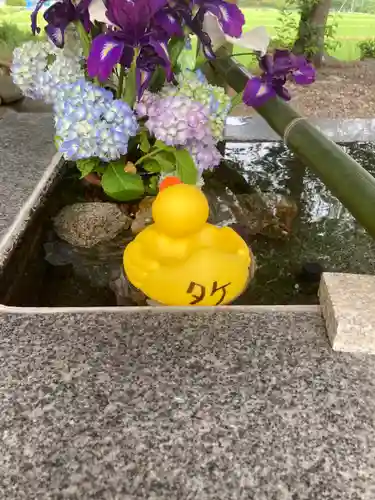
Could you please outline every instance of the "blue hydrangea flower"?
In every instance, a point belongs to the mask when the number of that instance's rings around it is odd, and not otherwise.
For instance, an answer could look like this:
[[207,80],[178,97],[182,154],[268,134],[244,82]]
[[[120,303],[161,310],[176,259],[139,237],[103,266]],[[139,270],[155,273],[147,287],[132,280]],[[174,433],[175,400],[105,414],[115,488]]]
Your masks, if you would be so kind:
[[15,49],[13,53],[13,61],[11,70],[14,83],[19,86],[25,96],[35,99],[39,99],[49,104],[53,103],[59,91],[60,85],[74,82],[84,76],[82,60],[82,54],[64,50],[58,49],[49,42],[34,41],[30,41]]
[[105,162],[118,159],[127,153],[129,138],[136,135],[138,128],[137,120],[132,110],[127,103],[119,100],[114,100],[111,92],[95,86],[84,80],[80,80],[75,83],[63,86],[54,104],[56,132],[59,144],[59,151],[63,153],[65,158],[75,161],[80,159],[96,157]]

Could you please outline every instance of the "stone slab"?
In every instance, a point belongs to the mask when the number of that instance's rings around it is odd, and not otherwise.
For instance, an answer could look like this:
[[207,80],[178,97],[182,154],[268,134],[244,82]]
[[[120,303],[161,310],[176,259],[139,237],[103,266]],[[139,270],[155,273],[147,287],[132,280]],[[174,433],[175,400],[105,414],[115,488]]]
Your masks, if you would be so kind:
[[[353,142],[364,142],[375,141],[375,119],[336,119],[312,118],[308,121],[318,128],[324,134],[333,141],[338,143]],[[225,129],[225,139],[229,141],[243,142],[279,141],[280,138],[260,115],[250,117],[229,117]]]
[[23,95],[19,87],[14,84],[11,76],[7,75],[2,75],[0,72],[0,103],[1,105],[5,104],[9,104],[18,101],[22,100]]
[[56,151],[53,142],[53,118],[47,114],[27,114],[7,113],[0,122],[0,215],[0,236],[10,224],[25,201],[31,193],[47,167]]
[[375,357],[332,352],[325,331],[323,320],[319,313],[254,313],[232,307],[199,312],[160,312],[156,310],[62,314],[0,314],[0,431],[1,441],[0,468],[0,497],[9,500],[66,498],[70,500],[138,499],[169,500],[231,500],[316,500],[373,500],[375,496]]
[[326,323],[327,331],[333,349],[340,351],[353,352],[362,352],[375,354],[375,276],[334,273],[324,273],[322,279],[319,292],[320,303]]
[[[28,113],[20,114],[13,112],[6,112],[0,120],[0,262],[9,251],[9,240],[5,248],[3,243],[10,229],[20,215],[21,208],[24,212],[10,238],[14,243],[20,235],[30,217],[41,201],[42,193],[54,179],[58,169],[49,167],[56,152],[53,140],[54,136],[53,117],[49,114]],[[36,197],[28,207],[28,202],[32,194]],[[46,186],[41,186],[44,177]]]
[[0,112],[4,109],[8,109],[14,111],[18,113],[47,113],[52,114],[53,110],[52,105],[46,105],[43,101],[37,100],[33,100],[25,96],[23,99],[16,102],[12,103],[12,105],[4,105],[0,107]]

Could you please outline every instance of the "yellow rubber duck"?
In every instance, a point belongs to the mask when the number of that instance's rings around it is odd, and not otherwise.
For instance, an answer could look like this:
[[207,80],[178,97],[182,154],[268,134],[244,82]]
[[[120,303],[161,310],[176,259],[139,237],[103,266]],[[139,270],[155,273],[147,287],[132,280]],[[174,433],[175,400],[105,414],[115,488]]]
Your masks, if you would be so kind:
[[155,223],[142,230],[126,248],[124,254],[124,270],[130,282],[152,300],[164,305],[177,306],[210,306],[227,304],[234,300],[247,286],[251,261],[250,251],[244,240],[233,230],[227,227],[221,228],[208,224],[209,206],[206,198],[198,187],[182,183],[177,179],[166,178],[160,186],[160,190],[152,206],[152,216]]

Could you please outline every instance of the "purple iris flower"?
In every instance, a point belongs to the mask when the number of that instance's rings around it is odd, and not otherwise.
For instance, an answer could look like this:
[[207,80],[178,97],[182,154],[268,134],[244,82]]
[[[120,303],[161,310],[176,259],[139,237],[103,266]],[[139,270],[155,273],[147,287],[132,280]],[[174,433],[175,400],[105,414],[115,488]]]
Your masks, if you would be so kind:
[[[209,13],[216,17],[224,33],[232,37],[240,37],[242,33],[242,28],[245,22],[244,15],[237,5],[229,3],[224,0],[169,0],[168,12],[171,23],[171,27],[186,25],[199,39],[202,45],[202,48],[206,56],[211,59],[215,57],[210,37],[204,29],[203,23],[205,15]],[[170,36],[176,35],[169,29],[167,32]]]
[[[167,23],[161,12],[167,4],[167,0],[107,0],[107,6],[106,16],[112,25],[108,27],[107,32],[96,37],[93,41],[87,64],[88,73],[90,77],[97,77],[101,81],[108,79],[115,65],[119,63],[126,68],[130,68],[137,49],[136,74],[139,97],[147,86],[157,65],[165,67],[168,81],[173,77],[167,46],[169,37],[165,30]],[[165,21],[163,30],[160,26],[163,20]]]
[[[64,46],[64,36],[67,26],[72,22],[77,21],[81,21],[88,32],[91,26],[88,9],[88,8],[92,0],[82,0],[76,6],[72,0],[60,0],[49,7],[45,12],[43,16],[47,23],[45,30],[48,36],[56,46],[60,48]],[[39,0],[31,16],[31,28],[33,34],[40,33],[40,29],[37,24],[37,19],[39,11],[47,0]]]
[[206,57],[211,59],[215,57],[209,35],[204,31],[203,26],[204,16],[207,14],[211,14],[216,17],[221,28],[224,33],[231,37],[237,38],[241,36],[243,26],[245,22],[245,16],[237,5],[233,3],[229,3],[224,0],[192,0],[194,7],[199,9],[198,10],[193,21],[192,31],[197,35],[201,42],[203,51]]
[[207,13],[214,15],[217,19],[224,33],[229,36],[237,38],[241,36],[242,32],[242,28],[245,22],[245,16],[237,5],[233,3],[229,3],[224,0],[193,0],[193,4],[199,8],[197,15],[200,17],[205,15]]
[[276,49],[273,55],[267,54],[260,59],[260,67],[263,71],[262,76],[250,78],[244,91],[243,102],[249,106],[257,107],[262,105],[276,95],[287,101],[292,98],[284,85],[289,77],[298,85],[309,85],[315,81],[315,68],[302,56],[297,56],[286,50],[282,50]]
[[165,32],[168,37],[180,37],[184,35],[183,28],[183,19],[177,14],[175,9],[168,4],[163,8],[156,13],[153,19],[152,23],[154,28],[158,29]]

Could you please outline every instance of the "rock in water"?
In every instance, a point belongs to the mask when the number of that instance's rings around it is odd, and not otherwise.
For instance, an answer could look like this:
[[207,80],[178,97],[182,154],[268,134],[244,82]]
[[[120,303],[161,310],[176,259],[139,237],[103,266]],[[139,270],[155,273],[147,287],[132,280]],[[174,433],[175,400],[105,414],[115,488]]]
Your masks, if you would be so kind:
[[210,206],[210,215],[209,222],[219,226],[230,226],[242,235],[245,241],[249,241],[251,235],[256,235],[260,234],[270,238],[285,238],[289,236],[292,230],[292,224],[298,212],[298,208],[296,204],[292,199],[280,194],[263,192],[257,191],[250,194],[247,193],[235,194],[228,189],[222,190],[205,188],[205,193],[208,198]]
[[117,205],[112,203],[96,202],[91,203],[78,203],[64,207],[54,219],[54,227],[57,234],[61,239],[69,243],[73,246],[85,248],[90,248],[105,242],[111,241],[120,233],[130,227],[131,219],[121,211]]
[[152,214],[152,205],[156,197],[145,197],[140,203],[134,220],[131,227],[132,233],[135,235],[139,233],[149,225],[153,223]]
[[109,286],[116,296],[117,306],[144,306],[148,305],[148,299],[143,292],[139,290],[133,286],[125,275],[123,268],[118,267],[120,269],[114,271],[109,282]]

